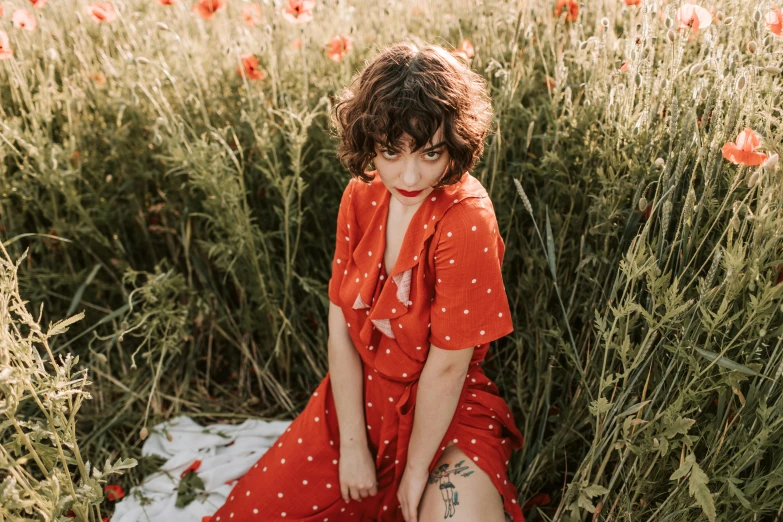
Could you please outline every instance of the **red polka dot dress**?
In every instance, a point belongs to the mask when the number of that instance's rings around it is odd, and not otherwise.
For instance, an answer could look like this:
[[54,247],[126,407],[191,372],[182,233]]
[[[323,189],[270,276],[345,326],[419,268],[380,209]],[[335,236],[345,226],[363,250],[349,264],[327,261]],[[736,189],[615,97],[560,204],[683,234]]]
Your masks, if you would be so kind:
[[524,444],[507,403],[500,397],[496,385],[486,377],[481,365],[491,342],[514,331],[501,272],[504,247],[490,199],[481,183],[467,172],[457,184],[433,191],[416,211],[408,227],[394,269],[387,275],[383,263],[390,193],[378,178],[369,184],[355,178],[349,182],[341,198],[335,251],[328,291],[330,300],[342,308],[352,342],[362,358],[367,440],[375,460],[379,494],[358,501],[341,499],[339,483],[339,428],[328,372],[308,403],[286,431],[236,484],[225,502],[212,517],[211,522],[259,521],[268,522],[293,520],[311,522],[345,521],[404,522],[396,493],[407,462],[407,451],[413,426],[418,380],[431,345],[448,350],[475,348],[452,422],[428,468],[431,473],[450,440],[489,476],[502,497],[506,516],[514,522],[524,522],[516,491],[507,474],[511,452]]

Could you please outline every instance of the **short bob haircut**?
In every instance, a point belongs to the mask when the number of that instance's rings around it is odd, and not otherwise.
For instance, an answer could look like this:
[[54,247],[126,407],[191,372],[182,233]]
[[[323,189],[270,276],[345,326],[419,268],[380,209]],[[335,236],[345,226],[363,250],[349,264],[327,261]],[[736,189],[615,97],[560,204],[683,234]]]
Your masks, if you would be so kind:
[[415,143],[414,152],[424,147],[435,134],[442,123],[450,163],[435,189],[459,182],[465,172],[472,169],[483,153],[485,137],[489,134],[493,118],[492,106],[484,78],[470,69],[465,54],[450,52],[439,46],[426,44],[418,46],[408,40],[385,47],[345,89],[333,108],[332,121],[337,131],[338,144],[337,151],[340,162],[353,175],[368,183],[376,177],[365,172],[376,155],[376,143],[393,151],[399,151],[403,132],[407,133]]

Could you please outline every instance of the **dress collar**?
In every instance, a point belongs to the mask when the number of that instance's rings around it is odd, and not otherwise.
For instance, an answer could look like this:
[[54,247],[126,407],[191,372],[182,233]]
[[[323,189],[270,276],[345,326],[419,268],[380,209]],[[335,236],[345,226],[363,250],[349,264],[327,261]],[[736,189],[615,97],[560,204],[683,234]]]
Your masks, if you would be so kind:
[[[408,226],[395,264],[388,276],[395,284],[394,290],[386,282],[368,318],[389,337],[395,336],[385,327],[389,320],[403,315],[408,312],[412,269],[422,262],[426,241],[434,234],[437,224],[451,206],[469,197],[488,198],[486,190],[476,178],[466,171],[457,183],[432,191],[416,210]],[[370,308],[381,269],[386,245],[386,230],[391,193],[377,176],[377,170],[367,174],[376,174],[376,178],[366,186],[367,193],[361,196],[378,202],[376,206],[361,205],[363,209],[372,208],[376,209],[363,230],[363,236],[352,253],[352,261],[360,271],[362,284],[352,306],[353,309]],[[358,223],[358,216],[354,216],[353,223]]]

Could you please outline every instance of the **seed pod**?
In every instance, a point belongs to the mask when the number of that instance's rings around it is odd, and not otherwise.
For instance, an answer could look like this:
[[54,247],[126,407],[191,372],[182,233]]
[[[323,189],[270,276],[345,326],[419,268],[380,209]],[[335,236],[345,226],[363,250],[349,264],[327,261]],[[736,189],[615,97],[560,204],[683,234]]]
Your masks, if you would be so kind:
[[728,17],[726,17],[723,23],[728,26],[732,24],[734,20],[734,17],[730,16]]
[[779,156],[777,153],[768,157],[766,161],[764,162],[763,167],[769,170],[773,170],[777,167],[779,160]]
[[657,158],[654,163],[657,167],[661,167],[664,166],[665,162],[663,159],[664,158]]
[[747,184],[749,188],[753,188],[757,183],[759,179],[759,175],[758,171],[755,171],[749,176]]
[[735,85],[737,90],[744,90],[746,83],[745,75],[744,74],[738,77]]
[[766,66],[765,68],[764,66],[764,71],[768,73],[778,75],[782,73],[783,69],[773,66]]
[[739,231],[740,227],[739,217],[738,219],[737,215],[735,215],[731,218],[730,223],[730,225],[735,233]]
[[746,49],[751,53],[755,53],[758,47],[757,43],[753,40],[750,40],[746,45]]
[[640,212],[644,212],[646,209],[648,205],[648,203],[647,199],[643,196],[639,200],[638,204],[638,208]]
[[689,75],[693,76],[699,73],[702,69],[704,65],[703,62],[702,62],[692,65],[689,71]]
[[761,11],[758,9],[757,8],[754,12],[753,18],[756,23],[760,22],[762,15]]
[[667,33],[667,38],[671,43],[675,42],[676,38],[676,34],[674,30],[673,29],[669,29],[669,30]]
[[672,27],[673,23],[673,19],[669,17],[667,17],[664,22],[665,27],[669,29]]
[[601,20],[601,24],[604,28],[608,28],[610,23],[608,18],[604,17]]
[[148,434],[148,429],[145,425],[140,431],[140,436],[141,440],[145,440],[147,438]]
[[637,88],[640,88],[642,84],[642,75],[639,73],[637,73],[634,81]]

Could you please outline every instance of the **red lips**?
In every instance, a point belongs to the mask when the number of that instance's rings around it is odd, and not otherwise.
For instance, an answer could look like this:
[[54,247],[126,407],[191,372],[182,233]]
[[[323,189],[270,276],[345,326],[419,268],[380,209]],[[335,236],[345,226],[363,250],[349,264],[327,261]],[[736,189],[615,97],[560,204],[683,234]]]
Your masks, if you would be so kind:
[[412,197],[417,195],[422,192],[421,190],[412,192],[405,191],[400,189],[397,189],[401,194],[407,197]]

